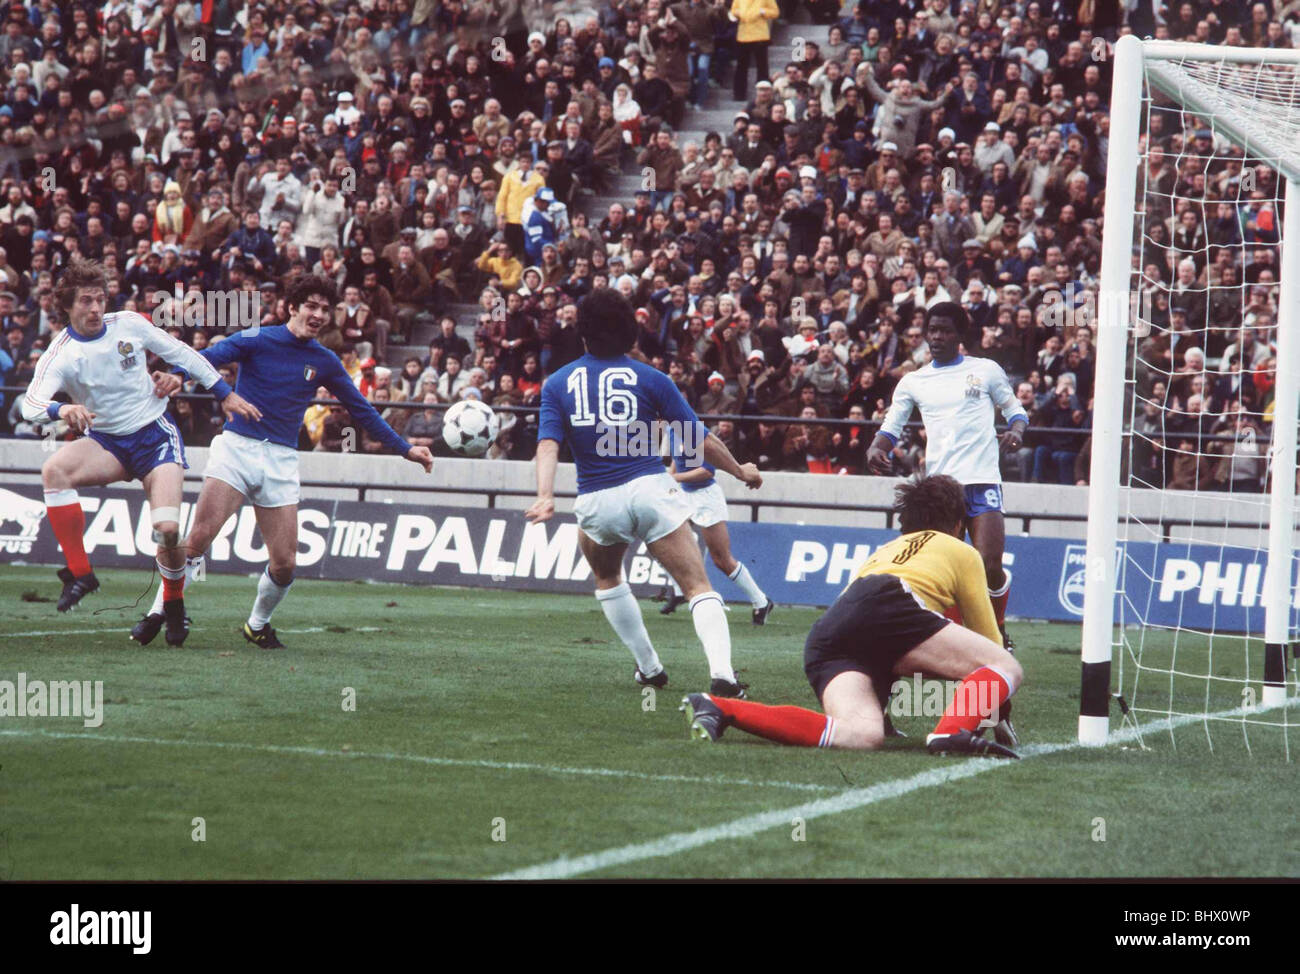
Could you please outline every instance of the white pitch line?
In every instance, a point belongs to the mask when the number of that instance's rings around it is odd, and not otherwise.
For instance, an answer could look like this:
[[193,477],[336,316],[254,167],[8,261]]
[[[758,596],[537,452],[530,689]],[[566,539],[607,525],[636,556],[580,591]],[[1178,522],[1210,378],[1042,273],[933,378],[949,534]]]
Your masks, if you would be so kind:
[[[494,880],[561,880],[600,870],[654,858],[666,857],[726,839],[744,839],[770,829],[790,826],[794,818],[809,820],[850,811],[927,788],[940,786],[1002,768],[1013,767],[1021,762],[984,758],[972,758],[900,779],[895,779],[795,806],[751,815],[717,825],[686,832],[675,833],[650,841],[631,844],[571,858],[567,856],[487,878]],[[1141,733],[1150,734],[1210,718],[1225,718],[1245,715],[1245,707],[1211,714],[1161,719],[1139,727],[1126,728],[1111,735],[1110,743],[1122,743],[1137,739]],[[1021,751],[1022,758],[1027,759],[1085,747],[1075,741],[1028,746]],[[1250,713],[1262,712],[1263,708],[1253,708]]]
[[121,736],[82,732],[60,732],[37,730],[0,730],[0,737],[44,738],[60,740],[83,740],[113,743],[206,748],[316,757],[336,757],[406,762],[437,766],[532,772],[570,776],[615,778],[662,782],[752,787],[770,787],[803,791],[836,791],[836,787],[818,784],[733,778],[659,774],[638,772],[620,769],[567,767],[517,762],[503,762],[480,759],[459,759],[398,753],[346,751],[295,746]]
[[[110,626],[94,629],[71,629],[32,631],[11,633],[0,633],[1,637],[9,638],[66,635],[99,634],[112,635],[121,631]],[[314,633],[327,631],[328,627],[309,627],[294,629],[282,629],[277,631],[296,634],[303,633]],[[350,632],[379,632],[384,630],[380,627],[356,627],[346,630]]]

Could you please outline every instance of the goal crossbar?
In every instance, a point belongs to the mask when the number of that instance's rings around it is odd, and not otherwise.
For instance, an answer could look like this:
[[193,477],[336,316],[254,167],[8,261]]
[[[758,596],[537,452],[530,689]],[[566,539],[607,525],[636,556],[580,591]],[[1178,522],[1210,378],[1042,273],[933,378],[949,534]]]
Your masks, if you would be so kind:
[[1210,128],[1241,147],[1248,155],[1265,159],[1291,180],[1300,180],[1300,159],[1294,150],[1300,138],[1300,51],[1227,47],[1173,42],[1143,42],[1141,52],[1147,82],[1188,112],[1203,117]]

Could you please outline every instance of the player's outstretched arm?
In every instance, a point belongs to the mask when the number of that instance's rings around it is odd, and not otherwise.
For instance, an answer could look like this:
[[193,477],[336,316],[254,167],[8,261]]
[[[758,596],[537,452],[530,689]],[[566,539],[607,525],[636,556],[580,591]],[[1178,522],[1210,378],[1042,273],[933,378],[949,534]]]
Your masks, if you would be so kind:
[[326,387],[371,436],[378,440],[391,452],[424,466],[426,473],[431,472],[433,460],[431,452],[425,447],[413,447],[385,421],[380,414],[355,386],[336,358],[336,374],[329,376],[323,383]]
[[433,462],[433,456],[428,447],[420,446],[412,446],[405,455],[405,459],[419,464],[424,467],[425,473],[431,473]]
[[[126,319],[127,326],[138,335],[146,348],[174,367],[195,378],[199,384],[213,393],[220,402],[232,395],[232,390],[209,359],[155,325],[143,316],[137,314]],[[158,391],[159,378],[154,374],[155,395]],[[217,344],[222,346],[233,339],[225,339]]]
[[526,519],[534,523],[540,523],[548,520],[554,515],[554,481],[558,462],[559,442],[553,439],[539,439],[536,458],[537,497],[535,501],[525,512]]
[[714,434],[710,432],[704,440],[703,449],[704,460],[718,469],[726,472],[745,483],[751,489],[756,489],[762,486],[762,477],[756,465],[752,463],[739,464],[726,445]]
[[[228,418],[237,415],[256,422],[261,420],[262,416],[260,409],[233,391],[229,391],[220,402],[221,409]],[[165,399],[179,393],[183,387],[183,380],[179,374],[160,371],[154,371],[152,375],[155,397]]]

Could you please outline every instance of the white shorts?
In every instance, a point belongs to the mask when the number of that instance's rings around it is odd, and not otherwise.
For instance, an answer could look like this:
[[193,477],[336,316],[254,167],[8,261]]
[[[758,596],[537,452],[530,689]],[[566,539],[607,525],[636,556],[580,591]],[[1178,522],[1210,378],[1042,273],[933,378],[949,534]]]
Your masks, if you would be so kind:
[[617,486],[582,494],[575,500],[574,511],[579,528],[599,545],[606,546],[638,540],[650,543],[668,535],[693,516],[694,510],[690,497],[670,475],[665,472],[643,476]]
[[253,505],[261,507],[279,507],[296,504],[300,499],[299,460],[297,450],[280,444],[256,440],[228,431],[216,436],[212,441],[204,476],[220,480],[240,491]]
[[720,485],[715,482],[707,487],[686,494],[688,498],[694,505],[695,509],[691,517],[692,522],[696,527],[705,528],[728,521],[728,511],[724,493]]

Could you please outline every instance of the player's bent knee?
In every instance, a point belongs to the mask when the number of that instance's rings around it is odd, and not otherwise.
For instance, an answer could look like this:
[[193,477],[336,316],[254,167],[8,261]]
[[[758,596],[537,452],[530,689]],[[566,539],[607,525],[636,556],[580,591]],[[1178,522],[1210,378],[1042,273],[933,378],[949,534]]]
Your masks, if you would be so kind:
[[47,460],[41,467],[42,483],[44,489],[51,490],[66,489],[72,486],[68,471],[60,458],[56,455]]
[[998,669],[1011,684],[1013,690],[1017,689],[1023,684],[1024,678],[1023,669],[1016,657],[1007,652],[1005,658],[996,664]]
[[286,586],[292,582],[296,565],[296,561],[292,558],[285,562],[271,562],[268,567],[268,574],[277,585]]
[[835,728],[832,746],[836,748],[858,750],[877,750],[883,745],[885,737],[882,726],[877,722],[866,720],[858,720],[835,718]]

